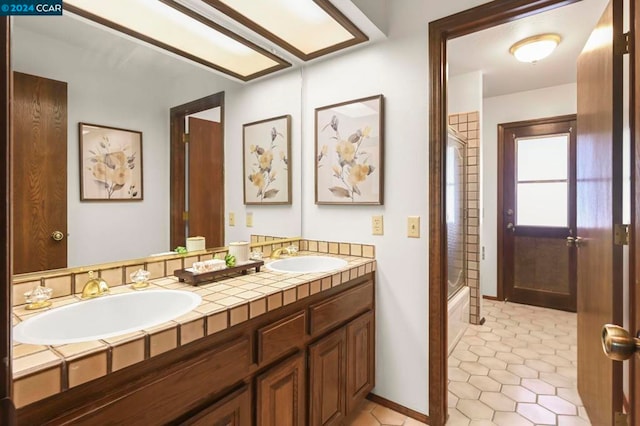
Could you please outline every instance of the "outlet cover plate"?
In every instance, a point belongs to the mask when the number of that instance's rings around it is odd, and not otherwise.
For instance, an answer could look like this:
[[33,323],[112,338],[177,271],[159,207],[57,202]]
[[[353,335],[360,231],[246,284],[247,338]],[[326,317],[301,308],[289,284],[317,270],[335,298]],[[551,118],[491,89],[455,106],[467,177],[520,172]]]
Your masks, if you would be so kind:
[[382,214],[378,216],[372,216],[372,235],[383,235],[384,233],[383,218]]
[[246,227],[253,227],[253,213],[249,212],[247,213],[246,214]]
[[233,212],[229,212],[229,225],[230,227],[234,227],[235,225],[235,213]]

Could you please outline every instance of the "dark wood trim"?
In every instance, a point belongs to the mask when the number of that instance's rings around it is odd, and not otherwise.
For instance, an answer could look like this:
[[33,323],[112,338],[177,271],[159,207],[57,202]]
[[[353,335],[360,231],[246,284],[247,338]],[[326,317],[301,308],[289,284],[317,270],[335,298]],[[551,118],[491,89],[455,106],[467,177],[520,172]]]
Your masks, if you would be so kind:
[[482,295],[483,299],[495,301],[503,301],[497,297],[493,296],[486,295]]
[[429,417],[434,425],[444,425],[447,417],[447,290],[446,226],[445,217],[445,146],[447,139],[447,87],[446,76],[448,40],[569,4],[574,3],[579,0],[496,0],[491,2],[429,23],[429,157],[429,298]]
[[362,32],[359,28],[344,15],[328,0],[312,0],[338,23],[353,35],[353,39],[313,52],[306,54],[295,47],[291,44],[242,14],[222,1],[218,0],[202,0],[207,4],[216,9],[277,45],[301,59],[307,61],[369,40],[368,36]]
[[3,79],[3,83],[0,87],[0,95],[3,101],[0,107],[0,134],[0,168],[4,171],[0,175],[0,197],[5,200],[0,213],[0,229],[2,233],[0,249],[0,287],[1,291],[0,318],[2,325],[0,329],[0,360],[2,360],[0,370],[0,424],[12,426],[16,424],[15,408],[11,399],[12,393],[12,323],[11,312],[12,302],[11,279],[12,275],[11,232],[11,160],[11,87],[11,57],[10,36],[11,30],[9,17],[0,17],[0,30],[2,34],[1,51],[0,55],[2,62],[0,69]]
[[[509,189],[508,184],[504,180],[504,171],[506,164],[504,156],[506,140],[506,135],[514,129],[533,126],[549,126],[560,123],[576,122],[577,118],[576,114],[565,115],[524,120],[497,124],[497,153],[498,157],[497,190],[497,247],[497,300],[504,300],[511,297],[505,286],[504,268],[505,264],[504,253],[514,249],[504,245],[506,224],[503,212],[506,210],[504,195]],[[516,235],[555,238],[560,238],[567,235],[572,228],[575,233],[576,215],[575,209],[569,208],[570,215],[569,220],[569,227],[545,228],[541,229],[533,226],[518,226],[515,231]],[[571,166],[569,180],[573,179],[574,185],[570,185],[569,199],[576,197],[575,189],[576,169],[575,165],[576,133],[575,127],[570,136],[572,142],[570,146],[571,152],[569,153]],[[568,309],[560,299],[567,296],[559,296],[559,300],[553,300],[549,306],[557,309],[566,310]],[[533,292],[526,290],[520,292],[530,297],[538,306],[543,306],[543,299],[538,300]],[[575,295],[575,278],[570,278],[572,286],[571,292]],[[575,302],[568,310],[575,312]],[[570,274],[575,277],[576,270],[572,270]]]
[[[220,92],[174,107],[170,109],[170,208],[170,251],[177,246],[184,246],[185,242],[183,214],[186,205],[185,182],[186,182],[185,151],[182,136],[185,131],[185,116],[217,107],[221,107],[220,120],[222,131],[222,138],[224,142],[224,92]],[[222,214],[222,228],[224,231],[224,214]],[[220,207],[224,213],[224,204]]]
[[372,393],[369,393],[366,398],[367,399],[379,405],[390,409],[411,418],[424,423],[430,424],[429,416],[426,415],[406,407],[382,397]]
[[[632,334],[636,334],[640,329],[640,292],[637,285],[638,273],[640,269],[640,248],[638,240],[640,236],[640,187],[640,149],[637,144],[640,139],[640,109],[636,106],[640,99],[640,79],[637,74],[640,69],[640,55],[638,55],[637,47],[640,40],[640,7],[636,7],[636,1],[630,1],[631,36],[630,51],[631,49],[629,81],[629,106],[631,178],[630,189],[631,197],[630,202],[631,214],[629,256],[629,322]],[[627,411],[630,415],[629,424],[634,425],[640,423],[640,356],[635,356],[630,360],[629,373],[629,392],[628,399],[629,407]]]
[[222,34],[246,46],[256,52],[276,62],[276,65],[261,71],[248,75],[244,76],[226,68],[159,41],[99,16],[72,5],[65,3],[63,8],[67,11],[138,39],[146,43],[159,47],[172,53],[183,57],[245,82],[292,66],[290,63],[261,47],[238,35],[218,24],[213,22],[183,6],[170,0],[160,0],[164,3],[208,26]]

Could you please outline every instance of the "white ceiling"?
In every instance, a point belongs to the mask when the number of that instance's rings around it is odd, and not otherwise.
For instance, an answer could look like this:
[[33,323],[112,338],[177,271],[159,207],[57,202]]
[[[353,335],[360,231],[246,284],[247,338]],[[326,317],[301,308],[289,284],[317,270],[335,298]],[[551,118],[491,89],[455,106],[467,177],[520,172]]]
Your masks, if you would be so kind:
[[[483,73],[484,98],[576,82],[576,60],[591,32],[607,4],[607,0],[584,0],[579,2],[550,11],[488,29],[449,41],[447,50],[448,54],[449,75],[453,76],[479,70]],[[548,32],[559,34],[562,38],[560,45],[552,55],[536,64],[527,64],[519,62],[509,53],[509,47],[516,42],[527,37]]]
[[[449,72],[452,76],[480,70],[484,77],[484,97],[488,97],[575,82],[576,59],[605,6],[607,0],[584,0],[577,3],[449,41]],[[109,64],[113,71],[125,72],[130,67],[156,74],[161,70],[169,78],[177,78],[191,72],[207,74],[229,83],[229,78],[202,66],[81,18],[64,16],[57,19],[51,19],[44,26],[40,17],[15,17],[14,31],[19,32],[24,30],[41,34],[86,50],[85,63],[97,62],[104,63],[101,58],[109,58]],[[336,6],[370,36],[372,44],[383,39],[389,14],[403,12],[404,8],[394,8],[385,0],[332,0]],[[548,58],[535,65],[519,63],[508,52],[510,46],[518,40],[545,32],[555,32],[564,37],[557,50]],[[294,68],[301,65],[301,61],[252,32],[208,10],[209,17],[290,61]],[[416,26],[419,30],[430,20],[421,13],[412,13],[403,20],[406,27]],[[460,0],[462,6],[472,7],[488,0]],[[192,0],[178,0],[197,9],[202,8],[201,2]],[[342,51],[327,56],[341,55]],[[360,8],[363,2],[369,8]],[[453,13],[444,11],[443,15]]]

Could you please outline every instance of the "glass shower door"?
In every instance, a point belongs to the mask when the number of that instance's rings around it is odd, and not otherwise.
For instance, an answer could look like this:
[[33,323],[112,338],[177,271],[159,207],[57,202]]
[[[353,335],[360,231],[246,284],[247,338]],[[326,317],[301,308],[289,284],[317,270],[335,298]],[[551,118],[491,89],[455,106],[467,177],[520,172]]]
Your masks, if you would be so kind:
[[466,284],[466,234],[465,230],[466,224],[466,142],[450,131],[448,135],[446,158],[446,212],[448,256],[448,297],[451,297]]

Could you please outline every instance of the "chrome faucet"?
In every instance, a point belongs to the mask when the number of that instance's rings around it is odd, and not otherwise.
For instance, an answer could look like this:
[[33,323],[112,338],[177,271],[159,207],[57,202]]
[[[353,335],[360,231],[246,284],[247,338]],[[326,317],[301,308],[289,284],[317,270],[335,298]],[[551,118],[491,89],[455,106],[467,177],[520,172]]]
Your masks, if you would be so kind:
[[94,272],[90,270],[89,275],[89,280],[84,286],[82,292],[82,299],[88,299],[98,297],[110,293],[109,288],[105,280],[98,278],[93,278]]

